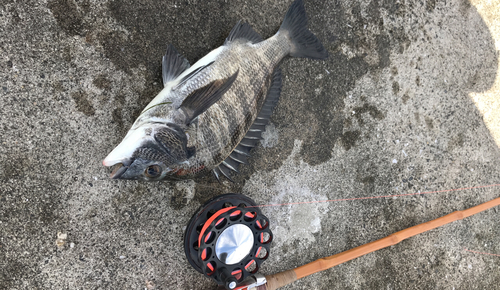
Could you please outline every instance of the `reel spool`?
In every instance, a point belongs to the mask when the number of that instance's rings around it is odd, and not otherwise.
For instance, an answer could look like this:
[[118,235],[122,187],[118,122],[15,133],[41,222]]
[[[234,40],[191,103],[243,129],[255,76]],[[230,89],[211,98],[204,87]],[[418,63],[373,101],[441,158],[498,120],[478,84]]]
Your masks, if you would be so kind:
[[250,275],[255,274],[258,270],[262,262],[268,258],[272,239],[272,233],[269,228],[269,220],[260,211],[253,200],[240,194],[225,194],[211,199],[196,212],[191,219],[185,233],[184,246],[186,256],[191,265],[199,272],[211,278],[227,289],[233,289]]

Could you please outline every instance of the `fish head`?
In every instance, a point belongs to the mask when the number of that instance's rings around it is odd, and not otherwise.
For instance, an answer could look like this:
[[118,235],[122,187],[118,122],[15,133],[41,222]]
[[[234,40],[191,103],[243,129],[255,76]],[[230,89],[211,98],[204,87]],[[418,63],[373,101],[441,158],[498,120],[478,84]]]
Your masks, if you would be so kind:
[[131,130],[123,140],[103,161],[103,165],[108,167],[115,166],[109,178],[118,179],[139,179],[151,181],[164,179],[166,176],[174,174],[180,164],[186,162],[189,156],[187,145],[187,136],[184,130],[178,125],[171,123],[164,124],[153,124],[141,126]]

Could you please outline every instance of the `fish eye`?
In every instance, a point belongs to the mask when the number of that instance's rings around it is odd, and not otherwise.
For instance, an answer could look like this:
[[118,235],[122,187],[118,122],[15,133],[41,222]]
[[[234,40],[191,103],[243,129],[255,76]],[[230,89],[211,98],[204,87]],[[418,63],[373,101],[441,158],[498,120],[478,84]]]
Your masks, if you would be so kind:
[[147,167],[145,171],[145,175],[150,178],[154,178],[159,176],[161,174],[161,170],[160,166],[156,165],[151,165]]

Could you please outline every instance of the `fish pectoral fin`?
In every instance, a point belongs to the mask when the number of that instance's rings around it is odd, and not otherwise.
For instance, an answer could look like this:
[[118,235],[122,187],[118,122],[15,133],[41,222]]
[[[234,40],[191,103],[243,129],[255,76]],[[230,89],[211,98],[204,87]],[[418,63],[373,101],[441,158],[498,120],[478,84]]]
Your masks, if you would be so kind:
[[194,69],[186,75],[182,77],[174,87],[173,90],[177,90],[181,87],[188,81],[206,68],[210,66],[215,62],[213,61],[212,61],[207,64],[196,68],[192,68]]
[[247,23],[242,23],[240,20],[233,28],[230,33],[228,37],[226,39],[224,44],[227,44],[234,40],[238,39],[242,39],[250,41],[252,43],[257,43],[263,41],[263,38]]
[[228,78],[224,79],[216,80],[205,86],[192,92],[190,95],[185,98],[180,107],[186,115],[186,124],[188,125],[199,115],[207,110],[211,106],[217,102],[230,88],[238,76],[239,70]]
[[162,76],[164,87],[169,82],[176,79],[179,75],[190,67],[189,62],[179,53],[177,51],[173,45],[169,44],[167,48],[166,52],[162,59]]

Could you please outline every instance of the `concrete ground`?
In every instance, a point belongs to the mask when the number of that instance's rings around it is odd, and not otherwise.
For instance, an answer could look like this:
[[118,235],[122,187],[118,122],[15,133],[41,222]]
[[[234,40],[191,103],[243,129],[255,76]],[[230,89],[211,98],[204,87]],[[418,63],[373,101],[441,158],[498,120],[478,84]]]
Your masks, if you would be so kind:
[[[183,232],[193,212],[209,198],[228,192],[241,192],[261,204],[269,204],[412,193],[500,183],[500,87],[499,66],[500,36],[500,5],[494,0],[409,1],[350,0],[305,1],[311,28],[331,54],[328,60],[286,59],[282,64],[284,79],[282,96],[263,141],[234,183],[219,184],[209,175],[190,182],[151,182],[108,180],[109,170],[101,165],[103,158],[119,143],[142,108],[161,90],[161,56],[170,42],[192,63],[222,43],[234,24],[243,18],[266,38],[275,33],[291,0],[259,1],[54,0],[28,1],[2,0],[0,6],[0,289],[214,289],[216,285],[193,269],[184,257]],[[404,241],[399,244],[298,281],[284,289],[500,289],[500,211],[499,207]],[[499,187],[400,197],[262,208],[275,235],[271,255],[259,271],[263,274],[272,274],[367,243],[413,225],[499,197]]]

